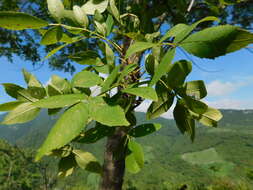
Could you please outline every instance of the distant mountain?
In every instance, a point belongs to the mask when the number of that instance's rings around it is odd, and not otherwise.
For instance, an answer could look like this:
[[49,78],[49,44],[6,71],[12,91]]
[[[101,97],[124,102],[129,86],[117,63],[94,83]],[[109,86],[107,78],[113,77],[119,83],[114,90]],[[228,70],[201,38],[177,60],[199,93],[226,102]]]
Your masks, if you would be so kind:
[[[240,183],[244,183],[250,187],[247,190],[253,189],[253,163],[252,159],[253,151],[253,110],[221,110],[223,114],[223,118],[219,124],[218,128],[203,127],[199,124],[196,133],[196,138],[193,144],[188,137],[181,135],[173,120],[169,120],[164,118],[159,118],[153,121],[164,125],[158,132],[146,137],[136,139],[143,145],[146,164],[141,172],[136,175],[126,175],[125,188],[142,190],[153,189],[151,190],[172,189],[186,183],[193,189],[201,189],[209,184],[226,184],[230,185]],[[7,126],[0,126],[0,138],[6,139],[10,143],[19,145],[25,147],[37,148],[43,141],[51,127],[56,122],[56,117],[49,117],[44,110],[38,118],[26,124]],[[69,189],[64,185],[68,184],[75,187],[84,185],[94,178],[79,169],[73,176],[58,184],[61,189]],[[85,145],[81,147],[92,152],[102,161],[102,157],[104,149],[104,140],[93,145]],[[145,113],[136,113],[138,123],[149,122],[145,120]],[[82,180],[87,178],[87,182]],[[225,188],[215,188],[226,190]],[[3,116],[4,115],[0,115],[0,120]],[[232,190],[237,189],[237,186]]]
[[[21,124],[9,125],[11,126],[4,125],[0,125],[0,139],[4,139],[8,141],[8,142],[12,144],[16,144],[27,147],[38,147],[46,136],[50,129],[54,124],[59,116],[48,116],[47,112],[44,109],[39,116],[35,119],[34,120],[27,123]],[[152,121],[160,123],[165,126],[171,125],[175,125],[174,124],[173,120],[169,120],[164,118],[159,118]],[[146,121],[146,117],[144,113],[139,112],[136,115],[138,122],[138,123],[151,122],[151,121]],[[171,128],[174,135],[175,134],[179,134],[179,133],[176,128]],[[4,118],[5,114],[1,114],[3,115],[0,115],[0,121]],[[170,135],[169,131],[167,134]]]
[[[0,139],[6,139],[9,143],[14,144],[18,144],[24,146],[34,147],[38,147],[46,136],[50,129],[57,120],[57,116],[48,116],[47,112],[44,109],[39,116],[34,120],[30,122],[22,124],[17,124],[9,126],[4,125],[0,125]],[[218,128],[222,128],[223,129],[228,127],[231,128],[237,128],[243,126],[248,129],[248,127],[252,128],[253,124],[253,110],[221,110],[223,117],[219,124]],[[173,120],[171,119],[159,118],[152,121],[146,121],[145,113],[140,112],[136,113],[138,123],[153,122],[161,123],[164,127],[159,133],[167,136],[171,136],[180,135],[180,134]],[[1,114],[0,117],[0,122],[4,118],[5,114]]]

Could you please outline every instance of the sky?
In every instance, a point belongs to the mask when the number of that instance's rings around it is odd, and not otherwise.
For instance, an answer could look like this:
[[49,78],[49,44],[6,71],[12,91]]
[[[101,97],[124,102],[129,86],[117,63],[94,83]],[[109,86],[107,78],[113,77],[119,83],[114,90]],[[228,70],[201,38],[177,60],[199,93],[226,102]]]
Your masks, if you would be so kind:
[[[253,109],[253,53],[243,48],[242,50],[222,56],[213,60],[205,59],[200,59],[191,55],[186,56],[182,51],[178,50],[174,60],[185,59],[189,59],[194,63],[192,73],[188,76],[187,81],[196,80],[203,80],[206,84],[208,95],[204,100],[209,106],[226,109]],[[72,78],[70,74],[51,70],[46,63],[40,68],[34,68],[30,62],[26,62],[15,56],[13,64],[11,63],[5,58],[0,58],[0,83],[14,83],[24,87],[25,84],[21,70],[24,68],[35,75],[44,85],[49,81],[51,75],[55,74],[68,79]],[[0,90],[0,103],[14,100],[12,98],[5,94],[3,87],[1,85]],[[147,101],[137,108],[137,111],[145,111],[150,103]],[[164,115],[164,117],[171,117],[171,111]],[[78,66],[77,71],[81,70],[83,66]]]

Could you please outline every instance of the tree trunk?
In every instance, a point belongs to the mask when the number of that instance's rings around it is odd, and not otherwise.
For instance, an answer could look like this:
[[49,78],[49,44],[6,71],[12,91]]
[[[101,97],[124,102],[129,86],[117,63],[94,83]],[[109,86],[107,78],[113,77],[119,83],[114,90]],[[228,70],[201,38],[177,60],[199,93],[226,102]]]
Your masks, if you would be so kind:
[[108,137],[106,147],[104,158],[103,172],[102,179],[99,190],[120,190],[122,189],[123,181],[125,170],[125,151],[122,151],[123,146],[125,141],[126,134],[122,127],[117,127],[119,128],[116,128],[115,132],[112,136]]

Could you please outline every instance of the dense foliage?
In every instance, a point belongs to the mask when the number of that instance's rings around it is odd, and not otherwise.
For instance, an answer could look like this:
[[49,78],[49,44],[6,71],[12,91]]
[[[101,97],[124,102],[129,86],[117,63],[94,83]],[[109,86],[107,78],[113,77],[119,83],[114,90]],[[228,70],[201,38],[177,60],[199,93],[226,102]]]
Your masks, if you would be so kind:
[[[188,139],[181,135],[175,127],[174,121],[161,118],[155,120],[154,122],[159,123],[163,126],[157,133],[145,138],[137,140],[144,146],[145,160],[145,165],[142,172],[135,175],[131,175],[127,174],[123,189],[136,189],[140,190],[145,189],[159,190],[161,189],[176,190],[185,184],[192,190],[207,190],[203,187],[213,187],[213,190],[251,190],[253,185],[252,176],[252,161],[251,156],[253,153],[253,143],[252,139],[253,111],[251,110],[240,111],[236,110],[221,110],[224,117],[221,121],[219,128],[215,129],[202,127],[198,129],[195,143],[190,143]],[[46,136],[49,129],[53,124],[56,118],[47,117],[47,113],[44,112],[35,120],[27,124],[16,125],[12,126],[0,126],[0,138],[8,139],[11,142],[23,147],[32,147],[35,149],[40,146]],[[58,178],[52,189],[56,188],[64,190],[73,190],[80,189],[95,190],[98,186],[98,178],[94,175],[79,169],[77,169],[75,174],[65,179]],[[101,156],[103,153],[104,140],[91,146],[84,145],[80,148],[91,151],[94,155]],[[195,165],[187,161],[182,159],[182,155],[189,153],[200,154],[199,159],[199,164]],[[210,157],[214,159],[214,163],[208,166],[205,157],[201,156],[201,152],[209,149],[214,148],[219,157],[215,157],[215,152],[210,151],[205,153]],[[48,167],[48,173],[52,179],[56,177],[54,166],[58,163],[55,159]],[[137,113],[138,124],[146,121],[144,113]],[[23,164],[22,170],[26,171],[28,170]],[[41,177],[40,181],[42,184],[43,180]],[[80,147],[77,143],[75,146]]]
[[[173,26],[180,23],[190,24],[206,16],[215,16],[221,19],[221,23],[226,24],[236,24],[248,29],[252,29],[253,9],[253,4],[251,0],[228,0],[195,0],[190,12],[188,12],[191,1],[189,0],[159,0],[154,1],[150,0],[126,0],[122,1],[117,0],[117,6],[120,6],[119,10],[121,14],[125,13],[127,8],[131,7],[131,13],[135,14],[139,17],[143,30],[151,33],[156,32],[164,23]],[[48,52],[56,46],[52,44],[45,49],[39,46],[38,33],[29,31],[11,31],[0,28],[0,57],[6,57],[10,60],[12,60],[14,55],[32,62],[37,68],[46,63],[43,60],[44,53]],[[28,13],[33,15],[50,21],[52,19],[48,15],[46,1],[36,0],[2,0],[0,4],[0,10],[5,11],[18,11]],[[66,56],[70,52],[75,52],[78,46],[74,45],[63,48],[59,56],[50,58],[49,60],[49,64],[52,69],[56,69],[71,72],[75,70],[73,62]],[[71,9],[75,5],[81,6],[85,0],[64,0],[63,3],[67,9]],[[37,38],[33,38],[35,34]],[[90,44],[82,44],[86,46]],[[117,40],[116,35],[114,40]],[[154,24],[151,20],[155,21]]]
[[[187,133],[193,142],[195,137],[195,126],[196,120],[205,126],[215,127],[223,115],[216,109],[210,107],[202,101],[208,94],[203,80],[189,81],[185,80],[192,70],[192,63],[187,60],[174,61],[175,54],[180,49],[201,58],[208,58],[213,59],[238,50],[245,47],[253,42],[253,34],[237,26],[229,25],[217,25],[194,32],[197,27],[203,23],[218,22],[218,18],[212,16],[206,17],[189,25],[180,23],[170,28],[165,34],[160,35],[159,28],[151,32],[141,21],[142,16],[134,13],[137,5],[130,6],[123,14],[119,11],[121,6],[116,4],[115,0],[104,0],[100,1],[90,0],[80,6],[75,5],[70,9],[66,8],[61,0],[47,0],[48,10],[53,20],[52,22],[20,12],[6,11],[0,11],[0,27],[11,30],[20,31],[27,29],[32,29],[40,33],[42,37],[40,43],[47,46],[53,44],[58,45],[44,58],[47,59],[58,54],[60,50],[68,46],[78,45],[78,51],[68,52],[66,56],[70,59],[83,66],[83,70],[75,74],[70,81],[54,75],[46,86],[42,85],[35,76],[23,69],[24,80],[27,84],[26,88],[14,84],[4,83],[3,85],[7,94],[17,100],[0,105],[0,111],[10,111],[3,120],[2,124],[9,125],[28,122],[36,118],[42,108],[47,109],[50,116],[62,111],[62,113],[37,152],[35,160],[39,161],[42,157],[50,155],[60,157],[58,176],[63,177],[71,175],[76,167],[98,174],[102,177],[100,190],[121,190],[125,169],[134,174],[139,172],[144,166],[144,153],[142,145],[138,143],[135,139],[152,134],[162,128],[159,123],[147,123],[137,124],[134,112],[136,107],[146,100],[152,101],[145,116],[148,120],[156,118],[169,110],[175,102],[173,114],[178,128],[183,134]],[[91,153],[83,149],[75,148],[71,143],[90,144],[94,143],[108,136],[104,158],[104,165],[102,166],[97,158]],[[94,124],[92,128],[87,127],[90,122]]]

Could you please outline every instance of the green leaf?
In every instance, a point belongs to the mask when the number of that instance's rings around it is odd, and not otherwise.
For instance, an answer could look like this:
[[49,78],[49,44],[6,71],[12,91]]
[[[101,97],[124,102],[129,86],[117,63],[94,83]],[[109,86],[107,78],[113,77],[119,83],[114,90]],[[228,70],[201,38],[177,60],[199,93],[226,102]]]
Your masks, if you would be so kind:
[[86,27],[84,28],[88,27],[89,23],[89,20],[86,14],[82,8],[76,5],[73,7],[73,12],[76,20],[80,25]]
[[29,101],[33,102],[43,98],[46,96],[46,90],[44,88],[38,87],[30,87],[27,89],[19,90],[18,93],[20,96],[18,97],[22,97]]
[[140,52],[146,50],[155,46],[157,46],[157,44],[148,42],[135,42],[134,44],[130,45],[130,46],[127,51],[125,57],[126,59],[130,57],[132,55],[138,52]]
[[54,44],[60,41],[63,35],[63,32],[61,27],[60,26],[56,26],[51,28],[43,35],[41,42],[39,42],[43,45],[49,45]]
[[113,51],[107,43],[105,43],[105,50],[106,60],[107,64],[114,65],[115,58],[114,53]]
[[158,101],[158,98],[155,90],[151,87],[139,87],[137,88],[132,88],[124,89],[122,92],[134,95],[139,96],[145,99],[149,99],[154,101]]
[[175,48],[171,49],[168,50],[168,51],[162,59],[161,63],[157,66],[157,67],[150,83],[149,86],[152,86],[158,82],[162,76],[166,74],[171,66],[171,63],[174,57],[175,53]]
[[18,91],[25,89],[15,84],[9,83],[2,83],[3,86],[7,94],[12,97],[16,99],[17,99],[19,95]]
[[173,114],[175,121],[177,125],[177,126],[183,135],[186,131],[187,132],[190,134],[192,142],[194,140],[195,136],[195,123],[194,119],[192,119],[190,114],[188,110],[186,108],[182,103],[180,100],[177,103],[175,108],[174,109]]
[[19,105],[14,109],[10,112],[8,114],[4,119],[2,123],[1,124],[9,125],[13,124],[24,123],[34,119],[39,113],[40,109],[32,105],[32,103],[28,102],[26,102]]
[[77,163],[81,168],[86,170],[90,172],[101,174],[102,170],[102,168],[100,164],[93,154],[80,150],[75,149],[73,152],[75,155],[75,159]]
[[202,114],[206,112],[208,108],[208,106],[204,103],[200,101],[193,99],[189,97],[185,97],[184,99],[186,104],[189,109],[195,113],[200,114]]
[[206,17],[198,21],[187,27],[185,26],[181,27],[183,26],[179,27],[182,29],[180,33],[179,31],[175,37],[174,43],[175,41],[175,43],[179,43],[183,41],[198,25],[203,22],[212,21],[218,21],[219,19],[217,17],[209,16],[210,17]]
[[72,86],[75,87],[81,87],[85,88],[90,87],[101,84],[102,83],[102,79],[96,74],[92,72],[88,71],[82,71],[78,73],[73,77],[72,82]]
[[28,72],[24,69],[22,69],[23,74],[25,82],[27,83],[28,87],[38,87],[40,88],[44,86],[37,80],[35,76]]
[[112,69],[113,69],[111,65],[103,65],[101,66],[93,66],[96,71],[100,73],[107,74],[109,74]]
[[90,0],[88,1],[81,7],[84,12],[89,15],[94,15],[96,10],[100,12],[101,13],[103,13],[106,9],[108,5],[108,0]]
[[253,34],[247,31],[235,26],[228,25],[225,25],[221,26],[217,26],[205,29],[199,32],[195,33],[191,35],[186,39],[183,42],[181,46],[182,47],[188,52],[192,54],[201,58],[208,58],[213,59],[219,56],[225,55],[225,54],[233,52],[245,47],[249,44],[253,43]]
[[[99,60],[99,56],[97,52],[90,50],[86,50],[88,51],[82,51],[68,57],[71,59],[74,61],[75,61],[79,64],[84,65],[97,65],[101,66],[101,63],[100,58]],[[98,61],[99,61],[100,61],[99,63]]]
[[101,92],[102,93],[103,93],[109,90],[116,80],[119,74],[120,65],[118,65],[118,67],[117,65],[106,79],[102,85]]
[[38,152],[35,159],[37,161],[41,159],[41,157],[51,152],[52,150],[57,149],[65,145],[75,138],[75,137],[79,135],[82,130],[84,129],[88,119],[88,110],[87,105],[83,103],[79,103],[65,111],[50,131],[49,134],[43,144],[38,151]]
[[57,88],[50,84],[48,84],[47,88],[47,92],[49,96],[54,96],[64,94],[62,92],[57,89]]
[[96,31],[103,36],[106,36],[107,31],[106,27],[106,23],[100,23],[96,21],[94,21],[94,22],[96,26]]
[[114,23],[113,17],[109,14],[106,20],[106,25],[107,31],[106,36],[110,35],[110,33],[111,33],[113,29]]
[[64,95],[58,95],[49,97],[38,101],[33,103],[34,106],[41,108],[60,108],[70,106],[77,103],[82,101],[86,99],[88,97],[84,94],[68,94]]
[[[52,77],[51,77],[49,86],[50,86],[56,90],[57,91],[61,93],[59,94],[67,94],[71,93],[71,84],[67,81],[69,80],[60,77],[56,75],[52,75]],[[50,92],[49,90],[49,95],[51,96]],[[60,93],[57,93],[54,95],[58,94]]]
[[11,111],[21,104],[25,102],[19,101],[11,101],[13,102],[9,102],[1,104],[0,105],[0,111]]
[[74,170],[77,165],[77,163],[76,163],[74,154],[70,154],[69,156],[61,158],[60,162],[59,160],[58,169],[58,177],[66,177],[72,174]]
[[112,14],[117,21],[120,22],[120,15],[119,11],[116,6],[115,4],[115,0],[109,0],[109,6]]
[[38,99],[32,96],[29,90],[28,92],[28,89],[22,89],[24,90],[19,90],[18,93],[19,94],[18,99],[19,100],[27,102],[27,101],[30,102],[34,102],[38,100]]
[[94,20],[100,23],[104,23],[105,22],[104,17],[100,12],[96,10],[93,18]]
[[129,134],[130,135],[134,137],[142,137],[150,134],[159,130],[162,126],[161,124],[155,123],[146,123],[148,124],[144,124],[137,126],[130,131]]
[[151,75],[154,75],[154,73],[159,63],[158,62],[155,57],[156,56],[154,56],[151,54],[150,54],[146,57],[145,62],[145,68],[147,72]]
[[18,12],[5,11],[1,11],[0,14],[0,27],[2,27],[6,29],[15,30],[34,29],[38,29],[46,26],[49,24],[45,21],[30,15],[24,13]]
[[186,82],[184,86],[185,92],[185,94],[198,100],[203,98],[206,97],[207,93],[206,87],[205,86],[204,81],[200,80],[198,80],[194,81]]
[[156,86],[156,90],[158,97],[158,101],[156,102],[152,102],[152,103],[149,107],[147,111],[147,115],[146,116],[148,120],[157,118],[158,117],[169,110],[169,109],[172,105],[174,100],[174,95],[165,87],[164,86],[160,81]]
[[60,21],[64,16],[64,6],[61,0],[47,0],[47,3],[49,12],[53,18],[55,18],[59,23]]
[[129,172],[134,173],[138,173],[144,165],[144,156],[142,146],[136,142],[132,140],[129,140],[128,144],[128,148],[131,152],[130,154],[126,156],[126,161],[125,159],[126,167],[126,168]]
[[212,127],[216,127],[217,126],[217,122],[222,118],[222,115],[220,111],[216,109],[209,107],[208,108],[206,112],[202,114],[198,120],[198,121],[204,125]]
[[91,144],[89,143],[94,143],[103,138],[113,133],[114,132],[114,128],[103,125],[97,122],[95,127],[88,130],[83,133],[77,140],[77,142],[82,143]]
[[187,30],[189,27],[188,25],[184,24],[178,24],[176,25],[169,30],[160,40],[159,43],[160,43],[166,40],[171,37],[175,37],[183,31]]
[[67,44],[64,44],[60,46],[57,47],[49,52],[45,58],[46,59],[47,59],[62,49],[68,45],[70,44],[65,43]]
[[125,116],[124,110],[118,105],[114,103],[109,101],[109,99],[101,97],[95,97],[89,100],[89,109],[90,117],[94,120],[101,123],[101,124],[109,126],[128,126],[129,124]]
[[169,69],[166,82],[167,83],[169,87],[173,88],[178,87],[183,84],[187,76],[192,70],[192,66],[191,62],[185,60],[182,60],[175,62]]

